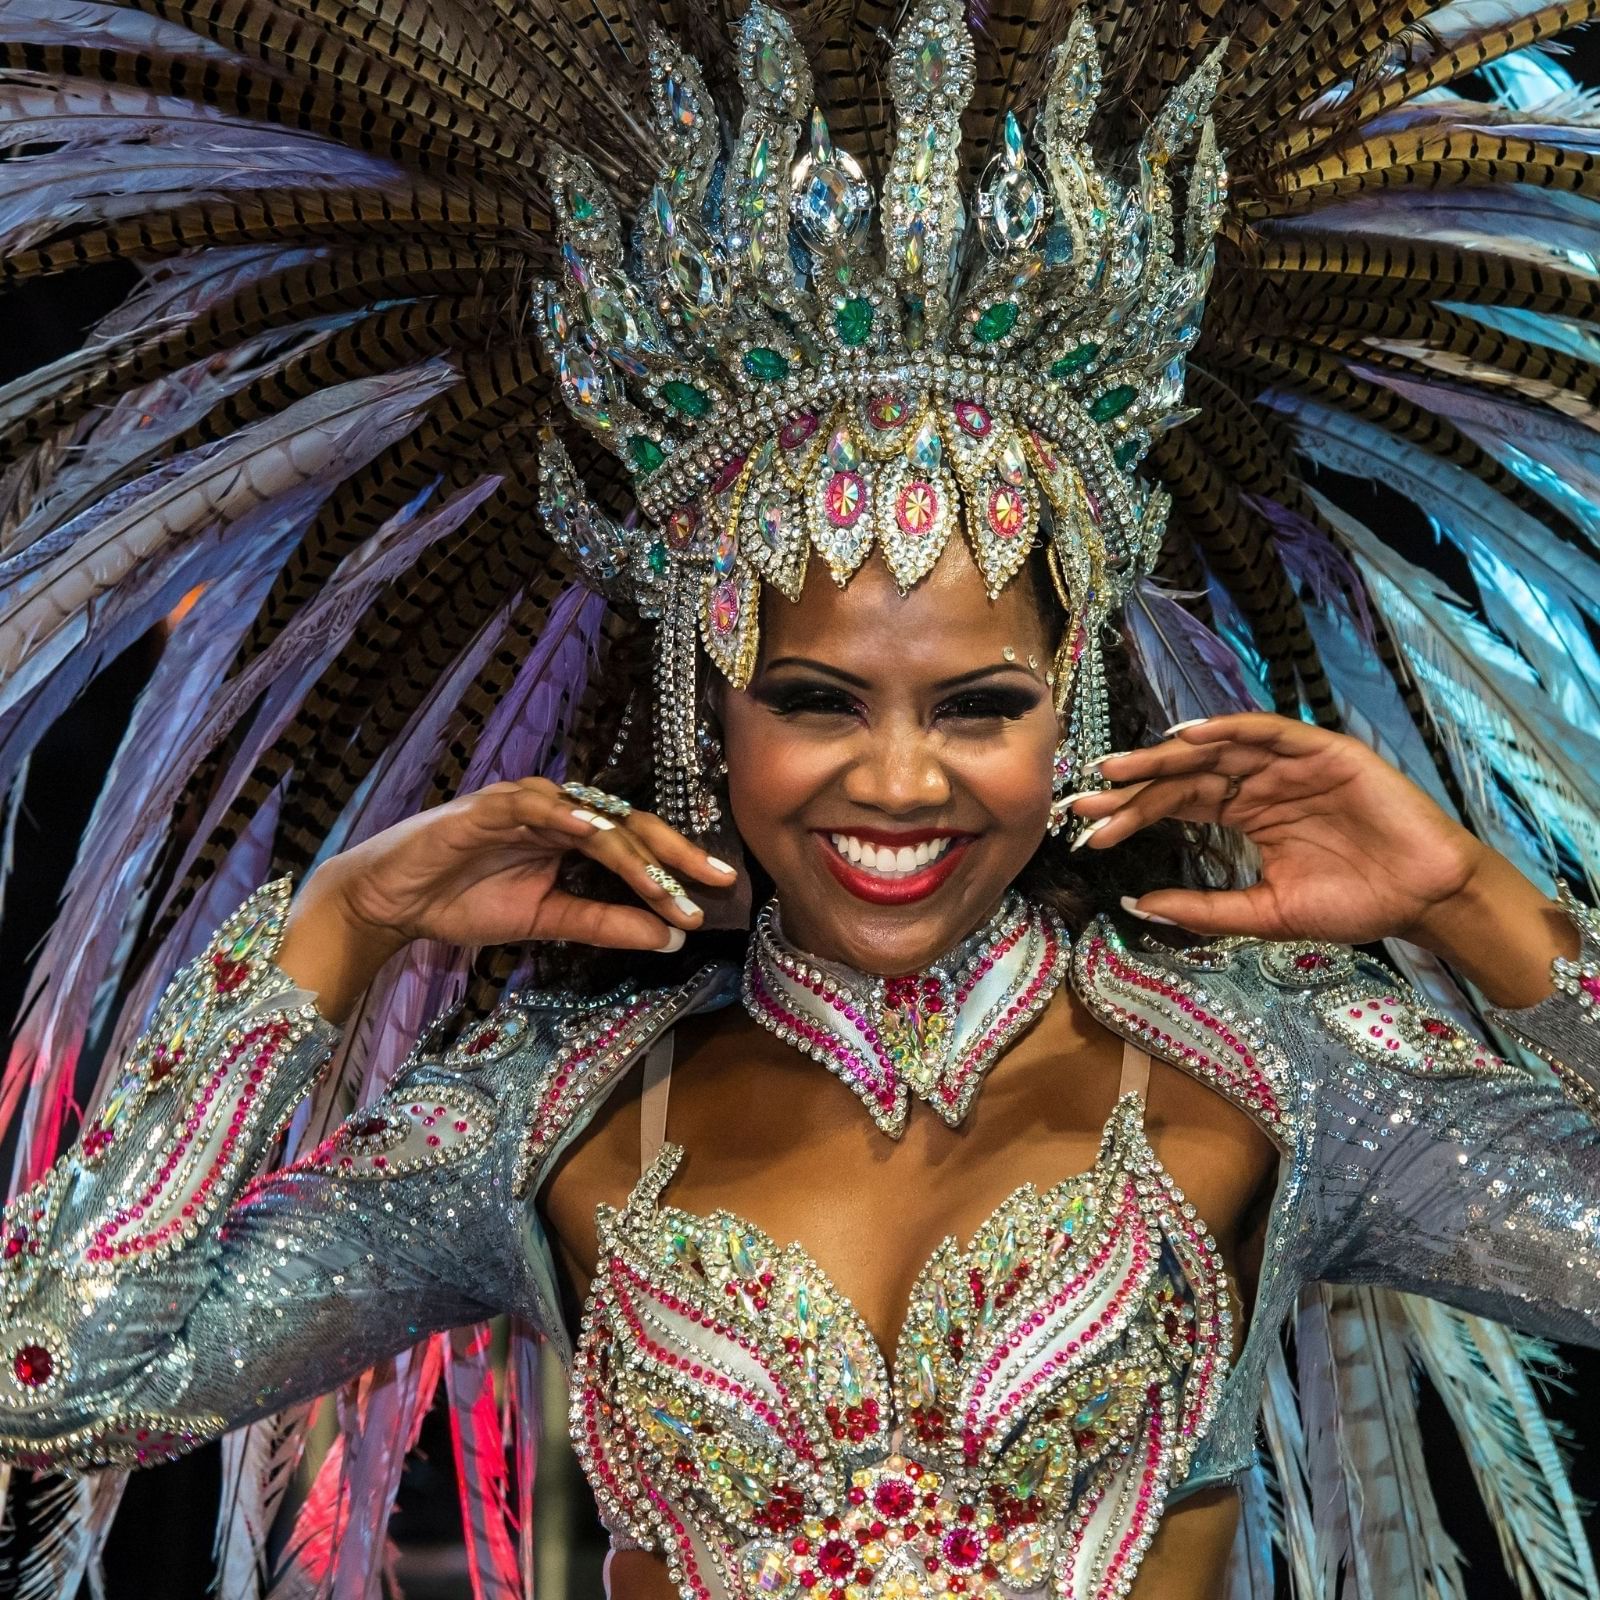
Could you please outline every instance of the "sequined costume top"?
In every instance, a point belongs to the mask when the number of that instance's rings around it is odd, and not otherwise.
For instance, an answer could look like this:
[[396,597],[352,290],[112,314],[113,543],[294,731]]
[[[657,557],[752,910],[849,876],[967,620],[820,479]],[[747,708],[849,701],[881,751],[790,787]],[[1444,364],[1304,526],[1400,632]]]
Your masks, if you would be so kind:
[[322,1391],[431,1332],[512,1310],[543,1330],[572,1373],[573,1434],[612,1530],[666,1555],[684,1597],[764,1595],[1122,1595],[1167,1495],[1240,1475],[1251,1461],[1269,1354],[1302,1285],[1317,1281],[1398,1287],[1560,1339],[1600,1344],[1600,945],[1596,916],[1566,900],[1584,941],[1558,992],[1531,1008],[1490,1012],[1492,1022],[1555,1069],[1534,1072],[1490,1054],[1375,961],[1335,946],[1231,939],[1183,950],[1150,947],[1098,918],[1073,943],[1071,981],[1092,1014],[1134,1046],[1196,1075],[1252,1117],[1281,1153],[1250,1335],[1227,1362],[1225,1277],[1206,1233],[1143,1141],[1138,1092],[1120,1095],[1093,1171],[1006,1200],[965,1246],[949,1240],[924,1267],[892,1360],[807,1253],[722,1213],[698,1218],[670,1205],[676,1149],[664,1146],[623,1206],[600,1214],[601,1261],[581,1329],[564,1324],[552,1256],[534,1206],[544,1176],[635,1062],[687,1015],[733,999],[739,973],[709,966],[681,986],[589,999],[519,993],[445,1050],[425,1035],[385,1094],[288,1169],[258,1170],[339,1037],[272,961],[289,897],[283,881],[257,892],[170,986],[114,1089],[67,1156],[7,1208],[0,1238],[0,1456],[29,1465],[146,1463]]

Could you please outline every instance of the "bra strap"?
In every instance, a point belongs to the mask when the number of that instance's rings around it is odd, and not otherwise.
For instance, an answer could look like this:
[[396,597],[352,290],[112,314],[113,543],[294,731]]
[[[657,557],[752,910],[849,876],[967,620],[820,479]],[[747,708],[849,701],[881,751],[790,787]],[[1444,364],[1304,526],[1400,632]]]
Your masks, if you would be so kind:
[[1142,1105],[1145,1101],[1151,1066],[1151,1056],[1129,1040],[1124,1039],[1120,1081],[1118,1095],[1119,1100],[1129,1094],[1136,1094]]
[[673,1057],[673,1037],[670,1028],[650,1046],[644,1058],[641,1098],[641,1171],[647,1169],[665,1142],[667,1112]]

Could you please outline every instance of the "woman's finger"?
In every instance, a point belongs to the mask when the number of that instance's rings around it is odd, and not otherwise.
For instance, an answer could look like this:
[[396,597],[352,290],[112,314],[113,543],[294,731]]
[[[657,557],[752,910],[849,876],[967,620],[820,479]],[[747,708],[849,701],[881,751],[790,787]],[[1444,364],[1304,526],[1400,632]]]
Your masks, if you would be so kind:
[[1235,934],[1277,937],[1280,918],[1271,891],[1259,883],[1240,890],[1160,889],[1135,897],[1122,897],[1122,908],[1139,919],[1160,925],[1169,925],[1212,938]]
[[[583,831],[584,818],[580,816],[578,833],[569,836],[568,848],[583,854],[614,873],[647,903],[664,921],[686,928],[699,928],[705,914],[673,873],[653,856],[637,831],[609,817],[588,813],[588,831]],[[557,803],[540,789],[530,787],[507,799],[513,812],[525,818],[524,826],[538,830],[545,829],[566,805],[569,819],[586,811],[564,794]]]
[[1127,752],[1112,753],[1091,764],[1091,768],[1113,784],[1186,773],[1213,771],[1244,775],[1258,771],[1282,757],[1274,749],[1223,739],[1197,744],[1174,738]]
[[[1200,772],[1143,782],[1136,790],[1111,792],[1120,803],[1107,814],[1093,816],[1073,840],[1073,850],[1086,845],[1096,848],[1110,848],[1148,825],[1167,817],[1190,822],[1223,822],[1225,809],[1239,792],[1240,779],[1220,772]],[[1088,814],[1089,798],[1084,798],[1082,814]],[[1102,796],[1093,797],[1103,804]]]
[[624,824],[660,863],[675,873],[681,873],[717,888],[729,888],[737,877],[737,868],[712,855],[653,813],[635,808]]
[[684,930],[669,923],[645,908],[597,901],[556,889],[547,894],[541,903],[534,937],[543,940],[563,940],[608,948],[671,951],[681,948],[685,940]]

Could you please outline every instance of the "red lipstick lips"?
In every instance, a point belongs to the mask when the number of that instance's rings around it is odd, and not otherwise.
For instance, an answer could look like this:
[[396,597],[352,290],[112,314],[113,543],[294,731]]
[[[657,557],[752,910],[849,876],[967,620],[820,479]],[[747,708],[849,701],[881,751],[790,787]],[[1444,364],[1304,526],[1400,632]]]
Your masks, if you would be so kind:
[[828,835],[820,832],[814,835],[829,869],[842,886],[859,899],[878,905],[902,905],[925,898],[939,888],[950,875],[975,836],[954,836],[942,829],[909,830],[904,832],[851,828],[848,835],[868,842],[896,847],[916,844],[932,839],[950,837],[953,841],[942,855],[922,870],[889,880],[864,871],[839,854]]

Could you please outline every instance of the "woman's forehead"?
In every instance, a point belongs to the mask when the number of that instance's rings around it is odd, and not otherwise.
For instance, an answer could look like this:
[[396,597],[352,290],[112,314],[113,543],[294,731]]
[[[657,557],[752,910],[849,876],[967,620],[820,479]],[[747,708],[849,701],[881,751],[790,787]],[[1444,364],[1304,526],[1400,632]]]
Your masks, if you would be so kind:
[[833,582],[822,562],[814,557],[801,597],[792,603],[769,588],[763,598],[762,664],[792,653],[840,663],[866,661],[879,671],[899,659],[918,665],[926,658],[940,663],[941,675],[980,664],[967,656],[992,656],[998,664],[1006,647],[1020,654],[1048,652],[1045,620],[1032,585],[1021,574],[991,600],[976,566],[961,540],[951,540],[929,574],[902,594],[882,560],[873,553],[843,588]]

